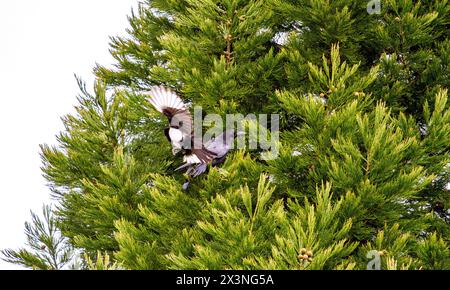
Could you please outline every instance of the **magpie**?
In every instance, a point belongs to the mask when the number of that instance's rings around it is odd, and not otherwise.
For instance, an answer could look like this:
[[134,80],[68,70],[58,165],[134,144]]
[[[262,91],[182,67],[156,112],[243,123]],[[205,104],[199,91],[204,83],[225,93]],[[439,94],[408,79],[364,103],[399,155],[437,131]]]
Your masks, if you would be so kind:
[[[214,154],[214,158],[212,159],[210,163],[213,167],[218,165],[225,161],[227,155],[232,146],[235,136],[242,134],[239,132],[236,134],[234,129],[229,129],[217,136],[212,138],[203,144],[205,149]],[[208,163],[202,163],[196,164],[190,163],[186,163],[176,169],[176,171],[184,169],[187,169],[187,175],[191,177],[195,177],[201,174],[206,171]]]
[[[195,177],[206,171],[208,164],[215,166],[223,162],[231,148],[231,145],[237,135],[233,129],[227,130],[216,137],[211,139],[204,143],[201,143],[201,148],[194,148],[194,142],[196,137],[193,132],[193,124],[191,115],[185,103],[171,90],[161,86],[153,87],[149,93],[150,97],[149,102],[157,111],[163,114],[168,118],[169,126],[164,129],[165,136],[172,145],[172,153],[175,155],[182,151],[184,164],[174,171],[183,170],[187,170],[186,173],[189,177]],[[186,189],[189,181],[182,187]]]

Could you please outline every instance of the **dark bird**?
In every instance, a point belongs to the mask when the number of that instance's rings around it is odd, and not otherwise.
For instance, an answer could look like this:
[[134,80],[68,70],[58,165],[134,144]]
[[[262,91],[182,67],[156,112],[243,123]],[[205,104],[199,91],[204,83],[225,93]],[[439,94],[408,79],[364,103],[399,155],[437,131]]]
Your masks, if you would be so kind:
[[[191,115],[186,105],[175,93],[168,89],[159,86],[153,88],[150,92],[150,97],[149,102],[154,106],[156,110],[164,114],[168,119],[170,126],[164,129],[165,135],[172,145],[172,151],[174,155],[182,151],[184,164],[175,170],[187,170],[186,174],[191,177],[195,177],[206,171],[208,164],[215,166],[223,162],[231,147],[237,134],[233,129],[227,130],[216,137],[211,139],[204,143],[202,141],[200,148],[195,148],[194,143],[195,137],[193,131],[193,124]],[[187,187],[188,183],[183,186]]]

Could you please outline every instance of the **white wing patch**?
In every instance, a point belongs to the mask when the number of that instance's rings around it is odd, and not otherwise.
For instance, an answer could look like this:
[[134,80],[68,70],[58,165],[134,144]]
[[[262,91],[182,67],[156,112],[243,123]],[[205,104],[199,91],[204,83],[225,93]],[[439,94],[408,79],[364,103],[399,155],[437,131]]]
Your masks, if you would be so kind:
[[171,108],[181,110],[186,109],[185,105],[181,99],[172,91],[160,86],[158,86],[153,88],[149,93],[150,97],[149,102],[154,106],[157,111],[162,112],[166,108]]
[[195,164],[202,163],[198,157],[194,154],[190,154],[192,155],[186,155],[183,157],[183,161],[186,163],[191,164]]

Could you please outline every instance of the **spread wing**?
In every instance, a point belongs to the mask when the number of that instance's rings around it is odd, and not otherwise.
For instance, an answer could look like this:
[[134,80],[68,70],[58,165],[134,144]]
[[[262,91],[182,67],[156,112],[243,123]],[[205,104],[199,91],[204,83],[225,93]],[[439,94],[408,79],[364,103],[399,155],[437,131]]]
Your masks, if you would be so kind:
[[154,106],[156,110],[162,113],[166,110],[173,113],[179,110],[186,110],[186,107],[182,100],[173,92],[171,90],[161,86],[156,86],[158,87],[153,87],[149,93],[150,97],[149,102]]
[[[156,110],[164,114],[168,119],[171,127],[181,130],[183,137],[183,148],[187,149],[184,158],[184,162],[191,164],[208,163],[216,157],[216,154],[206,148],[203,144],[200,149],[195,148],[191,149],[194,142],[192,118],[188,109],[182,100],[172,90],[159,86],[154,88],[149,92],[150,96],[149,101]],[[168,129],[164,132],[168,137]]]
[[179,96],[169,89],[160,86],[152,88],[152,89],[149,93],[150,97],[149,101],[157,111],[162,113],[168,118],[170,126],[178,129],[182,131],[183,139],[186,142],[191,142],[192,130],[192,118],[190,113],[184,102],[183,102]]

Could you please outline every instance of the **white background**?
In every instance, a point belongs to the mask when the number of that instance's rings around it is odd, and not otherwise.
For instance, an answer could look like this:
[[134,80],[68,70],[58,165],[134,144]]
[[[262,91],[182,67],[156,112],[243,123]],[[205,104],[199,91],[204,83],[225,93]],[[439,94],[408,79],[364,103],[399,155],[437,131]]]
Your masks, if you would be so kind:
[[[125,30],[129,25],[126,16],[131,14],[132,7],[137,8],[138,0],[0,0],[0,249],[11,248],[17,249],[25,244],[24,222],[30,220],[30,210],[40,213],[42,205],[50,202],[50,192],[41,174],[40,168],[39,143],[56,144],[55,135],[63,129],[60,117],[73,111],[79,91],[74,77],[74,73],[83,78],[91,89],[94,77],[92,71],[96,62],[106,66],[114,62],[108,51],[109,36],[126,35]],[[14,269],[19,267],[0,261],[0,269]]]

